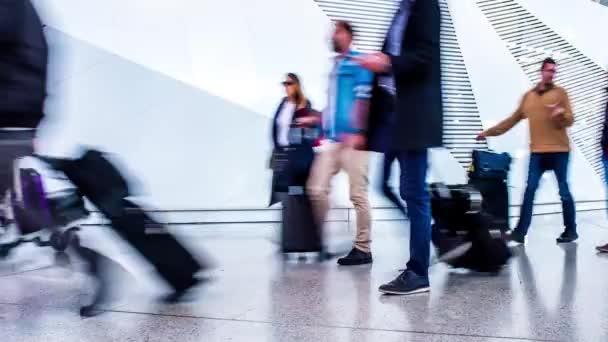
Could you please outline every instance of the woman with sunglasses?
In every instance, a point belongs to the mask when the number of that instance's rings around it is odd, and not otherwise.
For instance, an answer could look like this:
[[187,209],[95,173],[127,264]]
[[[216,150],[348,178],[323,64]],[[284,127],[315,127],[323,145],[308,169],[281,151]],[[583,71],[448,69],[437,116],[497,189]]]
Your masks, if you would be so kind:
[[275,113],[272,124],[272,130],[273,152],[271,160],[271,166],[274,170],[272,192],[270,203],[272,205],[280,201],[276,193],[287,193],[287,187],[297,181],[293,177],[300,178],[307,177],[309,167],[308,162],[312,163],[314,155],[309,135],[301,132],[309,132],[320,123],[320,115],[312,110],[311,103],[304,95],[299,77],[293,73],[288,73],[282,84],[285,89],[286,96],[282,99]]

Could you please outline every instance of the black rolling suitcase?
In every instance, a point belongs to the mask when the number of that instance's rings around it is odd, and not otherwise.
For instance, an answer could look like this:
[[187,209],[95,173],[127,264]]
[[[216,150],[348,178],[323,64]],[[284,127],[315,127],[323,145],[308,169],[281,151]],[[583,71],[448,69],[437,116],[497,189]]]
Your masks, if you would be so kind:
[[508,153],[497,153],[490,151],[476,150],[472,152],[472,162],[469,171],[469,183],[480,192],[483,198],[482,208],[484,212],[491,215],[491,222],[492,228],[505,232],[509,230],[509,200],[507,180],[512,159]]
[[439,259],[456,268],[465,268],[480,272],[498,272],[507,262],[511,255],[510,251],[502,238],[500,230],[492,229],[492,215],[485,213],[483,209],[483,201],[481,193],[471,185],[454,185],[448,186],[435,182],[431,187],[431,201],[434,223],[432,229],[432,241],[438,250]]
[[468,184],[475,188],[480,192],[483,199],[482,204],[482,210],[487,214],[491,215],[490,220],[491,229],[497,229],[504,233],[509,230],[509,200],[508,187],[506,179],[496,179],[478,178],[470,177]]
[[311,203],[307,195],[303,192],[301,187],[291,187],[291,192],[283,199],[281,238],[281,249],[283,253],[303,253],[312,252],[323,253],[322,232],[315,221]]
[[328,256],[324,249],[321,229],[316,222],[311,202],[305,191],[305,186],[309,177],[314,158],[313,142],[318,136],[318,128],[304,128],[292,124],[289,134],[290,147],[286,149],[288,151],[286,163],[284,167],[286,187],[287,192],[282,201],[281,250],[286,258],[292,253],[318,253],[318,260],[325,260]]

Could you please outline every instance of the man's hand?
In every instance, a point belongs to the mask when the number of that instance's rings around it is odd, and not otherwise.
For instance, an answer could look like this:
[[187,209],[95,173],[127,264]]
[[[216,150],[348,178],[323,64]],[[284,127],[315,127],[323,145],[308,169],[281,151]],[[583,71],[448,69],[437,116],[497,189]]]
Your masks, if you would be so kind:
[[391,65],[391,61],[388,55],[379,52],[374,53],[362,56],[356,56],[352,59],[357,62],[362,68],[366,69],[375,73],[380,73],[389,72]]
[[483,141],[487,139],[487,135],[485,131],[483,132],[481,132],[477,135],[476,140],[479,141]]
[[565,112],[565,108],[559,105],[559,103],[554,104],[546,105],[545,106],[545,107],[550,114],[550,117],[557,126],[560,127],[564,126],[566,122]]
[[555,105],[546,105],[546,108],[550,111],[551,115],[551,118],[556,119],[554,118],[564,117],[565,115],[565,110],[563,107]]
[[344,143],[347,147],[359,150],[364,149],[366,144],[366,137],[362,134],[345,134],[343,138]]

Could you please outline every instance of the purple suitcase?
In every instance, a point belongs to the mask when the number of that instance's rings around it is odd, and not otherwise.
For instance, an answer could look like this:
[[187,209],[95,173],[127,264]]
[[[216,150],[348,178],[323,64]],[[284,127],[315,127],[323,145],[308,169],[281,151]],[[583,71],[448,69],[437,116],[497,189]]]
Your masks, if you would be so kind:
[[25,235],[34,233],[44,229],[51,228],[53,223],[48,201],[47,201],[41,176],[36,170],[29,168],[19,169],[15,186],[15,194],[12,205],[16,224],[21,234]]

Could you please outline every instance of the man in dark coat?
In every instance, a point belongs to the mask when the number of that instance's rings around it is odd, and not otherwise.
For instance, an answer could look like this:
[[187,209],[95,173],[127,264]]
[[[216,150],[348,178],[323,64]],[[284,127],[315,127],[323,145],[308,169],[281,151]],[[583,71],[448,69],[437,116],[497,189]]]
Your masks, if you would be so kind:
[[431,219],[429,195],[427,191],[426,180],[428,164],[428,149],[442,146],[442,125],[443,127],[440,58],[440,10],[437,0],[403,0],[388,31],[382,52],[371,54],[359,59],[361,66],[377,73],[372,100],[368,129],[368,146],[372,151],[396,153],[401,169],[400,191],[407,204],[407,211],[411,226],[410,243],[410,259],[404,272],[391,282],[380,287],[380,292],[394,294],[406,294],[430,291],[428,272],[430,257]]
[[[605,180],[608,186],[608,102],[606,105],[605,114],[600,145],[602,152],[602,159],[604,168],[605,176],[604,174]],[[608,243],[603,245],[595,247],[600,253],[608,253]],[[608,88],[606,90],[608,93]]]
[[34,8],[29,0],[0,0],[0,95],[0,151],[0,200],[11,185],[12,165],[15,158],[31,154],[33,149],[32,144],[36,128],[43,117],[43,106],[46,95],[47,46],[41,22]]

